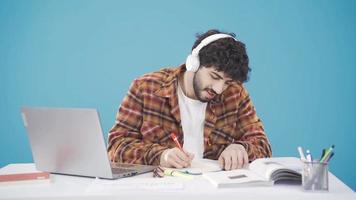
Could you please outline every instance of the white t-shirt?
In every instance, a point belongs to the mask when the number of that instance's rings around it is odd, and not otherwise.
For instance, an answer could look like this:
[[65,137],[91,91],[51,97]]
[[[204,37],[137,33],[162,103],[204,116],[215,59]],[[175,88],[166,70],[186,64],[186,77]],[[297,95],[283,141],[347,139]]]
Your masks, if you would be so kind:
[[184,135],[184,141],[183,148],[187,151],[194,154],[194,160],[203,158],[204,142],[204,125],[207,102],[204,103],[198,100],[195,100],[188,97],[183,93],[182,89],[178,83],[178,99],[181,119],[182,127]]

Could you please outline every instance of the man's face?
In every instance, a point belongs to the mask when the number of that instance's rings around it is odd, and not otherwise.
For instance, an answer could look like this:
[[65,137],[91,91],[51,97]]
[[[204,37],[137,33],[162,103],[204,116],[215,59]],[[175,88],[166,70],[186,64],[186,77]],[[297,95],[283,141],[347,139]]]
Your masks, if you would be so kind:
[[222,72],[217,71],[214,67],[209,67],[209,68],[202,66],[201,66],[198,71],[194,74],[193,81],[193,86],[195,94],[195,95],[198,99],[199,100],[203,102],[207,102],[211,100],[217,95],[222,93],[234,80],[228,77]]

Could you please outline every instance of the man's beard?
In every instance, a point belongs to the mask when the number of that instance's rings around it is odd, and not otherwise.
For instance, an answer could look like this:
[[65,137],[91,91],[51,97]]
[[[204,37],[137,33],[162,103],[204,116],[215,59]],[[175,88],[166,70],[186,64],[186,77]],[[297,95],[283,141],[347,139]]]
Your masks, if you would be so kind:
[[201,82],[197,76],[198,73],[195,73],[193,79],[193,85],[194,93],[196,97],[199,101],[204,102],[204,103],[210,101],[208,100],[203,98],[203,91],[206,89],[202,89],[201,86],[202,86]]

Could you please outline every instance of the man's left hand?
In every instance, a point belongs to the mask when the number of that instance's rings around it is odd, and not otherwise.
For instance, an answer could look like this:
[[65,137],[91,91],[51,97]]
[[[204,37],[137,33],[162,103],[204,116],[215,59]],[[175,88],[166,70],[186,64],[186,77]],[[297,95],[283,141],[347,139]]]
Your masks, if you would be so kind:
[[247,153],[244,147],[240,144],[230,144],[229,146],[225,148],[225,149],[220,155],[218,160],[221,168],[225,170],[232,170],[242,168],[247,166],[249,162]]

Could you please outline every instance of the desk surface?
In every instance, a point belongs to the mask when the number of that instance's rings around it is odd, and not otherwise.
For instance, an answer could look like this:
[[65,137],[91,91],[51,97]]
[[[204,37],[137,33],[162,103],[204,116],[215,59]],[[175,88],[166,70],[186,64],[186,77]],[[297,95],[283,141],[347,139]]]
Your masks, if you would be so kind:
[[[178,200],[197,199],[211,200],[241,198],[244,199],[289,199],[321,199],[325,200],[330,199],[351,199],[356,200],[356,196],[352,189],[351,189],[331,173],[329,173],[329,192],[319,192],[315,193],[303,191],[300,185],[282,185],[251,187],[238,187],[230,189],[226,188],[220,189],[216,188],[202,177],[198,177],[191,180],[175,177],[153,178],[151,173],[147,173],[141,175],[112,181],[90,178],[71,176],[51,174],[51,183],[45,183],[24,184],[10,185],[0,185],[0,199],[127,199],[132,198],[139,199],[152,199],[157,200],[162,199],[167,200],[180,199]],[[12,167],[16,167],[15,163]]]

